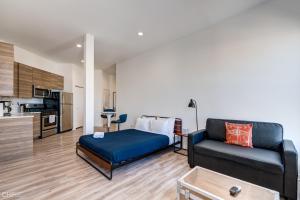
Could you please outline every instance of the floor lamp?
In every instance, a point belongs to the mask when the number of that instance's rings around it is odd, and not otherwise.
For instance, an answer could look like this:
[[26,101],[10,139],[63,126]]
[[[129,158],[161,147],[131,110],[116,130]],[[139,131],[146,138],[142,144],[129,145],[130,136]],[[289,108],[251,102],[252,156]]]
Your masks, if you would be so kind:
[[197,104],[196,100],[192,99],[190,99],[190,101],[188,105],[188,107],[193,108],[195,108],[196,114],[196,120],[197,132],[199,130],[198,127],[198,121],[197,108]]

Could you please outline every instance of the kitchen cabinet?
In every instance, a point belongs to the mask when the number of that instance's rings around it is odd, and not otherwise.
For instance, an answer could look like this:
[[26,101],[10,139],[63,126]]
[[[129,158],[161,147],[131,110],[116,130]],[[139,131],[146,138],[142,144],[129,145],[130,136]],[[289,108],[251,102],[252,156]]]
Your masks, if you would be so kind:
[[48,88],[53,89],[58,89],[57,86],[57,77],[58,75],[51,73],[49,73],[48,77],[50,85],[49,83]]
[[54,77],[52,73],[45,71],[43,71],[43,75],[44,87],[48,89],[53,89],[55,84],[54,81],[55,83],[55,79],[52,77]]
[[47,72],[46,78],[48,82],[48,84],[46,84],[47,88],[61,90],[65,89],[64,88],[64,77],[59,75]]
[[21,98],[32,98],[33,95],[31,94],[33,93],[32,90],[33,78],[32,74],[33,72],[33,68],[29,66],[23,64],[19,64],[18,71],[19,77],[19,95],[17,95]]
[[45,74],[46,88],[49,89],[54,89],[56,84],[55,81],[55,75],[53,73],[47,72]]
[[56,89],[63,90],[64,88],[64,77],[59,75],[56,75],[55,81],[56,79],[55,83],[57,84],[55,85]]
[[24,159],[28,156],[28,157],[32,156],[33,150],[33,120],[32,116],[13,116],[9,117],[0,117],[0,128],[1,126],[0,133],[0,163],[4,161],[10,161],[21,158]]
[[17,97],[19,96],[19,64],[16,62],[14,62],[14,96]]
[[45,73],[46,75],[45,71],[35,68],[33,68],[32,75],[33,85],[35,85],[35,87],[44,88],[46,89],[47,87],[46,88]]
[[33,73],[32,77],[33,81],[33,85],[34,85],[37,87],[45,89],[54,89],[63,90],[64,88],[64,77],[59,75],[42,70],[34,68],[33,69]]
[[14,46],[11,44],[0,42],[0,96],[13,96],[23,98],[32,98],[32,85],[44,89],[51,89],[64,90],[64,77],[59,75],[42,70],[29,66],[20,63],[14,62]]
[[0,96],[14,96],[15,89],[14,86],[15,83],[14,78],[14,48],[12,44],[11,44],[0,42]]
[[33,138],[36,139],[40,137],[41,133],[41,113],[37,112],[38,113],[32,113],[34,117],[33,118]]

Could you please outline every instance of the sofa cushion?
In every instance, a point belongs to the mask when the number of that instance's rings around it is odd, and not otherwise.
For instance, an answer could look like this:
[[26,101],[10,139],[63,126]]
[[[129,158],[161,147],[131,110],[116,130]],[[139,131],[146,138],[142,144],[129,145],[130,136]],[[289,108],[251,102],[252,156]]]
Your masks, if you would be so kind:
[[278,174],[282,174],[284,171],[284,167],[282,163],[280,154],[278,152],[264,149],[256,148],[245,148],[240,146],[232,145],[227,144],[219,141],[211,140],[204,140],[194,146],[195,153],[201,154],[207,156],[211,156],[232,161],[238,163],[242,164],[267,172]]
[[233,120],[219,119],[213,119],[209,118],[211,119],[207,119],[206,126],[207,134],[207,138],[221,141],[225,142],[226,133],[225,122],[243,124],[253,124],[252,137],[253,148],[254,147],[262,148],[279,151],[280,150],[283,139],[283,130],[282,125],[275,123],[262,122],[246,121]]

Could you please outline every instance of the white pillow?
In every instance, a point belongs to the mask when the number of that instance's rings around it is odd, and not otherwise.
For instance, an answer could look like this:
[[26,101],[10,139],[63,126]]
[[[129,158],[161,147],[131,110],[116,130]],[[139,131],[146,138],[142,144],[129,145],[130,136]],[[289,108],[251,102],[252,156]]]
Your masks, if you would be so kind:
[[137,118],[135,126],[135,129],[143,131],[149,131],[150,129],[150,123],[151,119],[145,118]]
[[175,122],[175,118],[170,118],[166,119],[168,120],[168,132],[169,134],[173,134],[174,132]]
[[159,120],[163,120],[167,121],[168,125],[167,124],[167,129],[166,133],[171,134],[175,133],[174,132],[175,120],[175,118],[171,117],[169,118],[159,118]]
[[153,116],[142,116],[141,118],[145,119],[149,119],[153,120],[157,118]]
[[169,124],[168,120],[162,119],[161,118],[156,120],[151,120],[151,132],[162,134],[168,134],[168,124]]

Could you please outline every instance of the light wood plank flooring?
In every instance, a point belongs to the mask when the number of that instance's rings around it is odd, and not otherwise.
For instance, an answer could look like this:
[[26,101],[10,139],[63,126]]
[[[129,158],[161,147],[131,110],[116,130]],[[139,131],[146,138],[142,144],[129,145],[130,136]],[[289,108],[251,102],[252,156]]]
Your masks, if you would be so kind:
[[81,128],[77,130],[49,137],[42,140],[38,140],[34,142],[34,155],[28,159],[21,159],[17,161],[11,162],[0,163],[0,199],[24,199],[37,200],[50,199],[67,200],[82,199],[86,200],[101,199],[123,199],[135,199],[139,200],[156,199],[170,199],[174,200],[176,196],[176,180],[190,169],[187,163],[187,157],[173,153],[172,151],[166,151],[122,167],[114,171],[114,176],[112,181],[108,180],[76,155],[75,150],[75,144],[82,132]]

